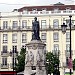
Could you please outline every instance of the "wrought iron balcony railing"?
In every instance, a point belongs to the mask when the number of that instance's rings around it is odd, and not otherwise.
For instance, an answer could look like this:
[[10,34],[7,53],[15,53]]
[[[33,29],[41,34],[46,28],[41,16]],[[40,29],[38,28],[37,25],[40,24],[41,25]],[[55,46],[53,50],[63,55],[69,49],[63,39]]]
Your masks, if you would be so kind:
[[[70,57],[70,50],[65,50],[65,55],[68,57]],[[73,54],[73,50],[71,50],[72,56]]]
[[[7,26],[6,28],[0,27],[0,31],[3,31],[1,32],[6,31],[32,31],[32,26],[24,26],[26,27],[20,26],[13,27],[11,26]],[[49,25],[41,26],[40,24],[40,31],[51,30],[61,30],[61,25],[59,25],[56,27],[53,25]],[[74,27],[73,25],[72,30],[75,30],[75,26]],[[67,31],[68,30],[71,28],[67,27]]]
[[5,69],[9,68],[9,64],[1,64],[1,69]]
[[10,52],[10,56],[14,57],[13,56],[15,57],[18,56],[18,51],[13,51],[15,52],[11,51]]
[[3,52],[2,50],[1,52],[1,56],[7,56],[5,57],[9,56],[9,51]]

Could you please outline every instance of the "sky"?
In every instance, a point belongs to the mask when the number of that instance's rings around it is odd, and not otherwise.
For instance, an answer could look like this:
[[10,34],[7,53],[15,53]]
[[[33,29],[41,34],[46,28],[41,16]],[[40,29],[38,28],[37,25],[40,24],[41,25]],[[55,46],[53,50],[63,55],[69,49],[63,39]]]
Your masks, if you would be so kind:
[[0,0],[0,12],[10,12],[14,10],[14,9],[18,9],[23,7],[26,6],[34,6],[32,5],[36,6],[41,5],[46,5],[55,4],[59,2],[63,3],[64,4],[74,4],[75,0]]

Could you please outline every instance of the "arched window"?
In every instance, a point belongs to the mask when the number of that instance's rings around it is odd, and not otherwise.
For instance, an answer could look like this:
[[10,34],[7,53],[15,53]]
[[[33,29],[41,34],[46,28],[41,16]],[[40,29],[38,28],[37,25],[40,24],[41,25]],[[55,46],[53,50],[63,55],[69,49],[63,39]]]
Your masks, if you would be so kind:
[[53,28],[58,28],[59,26],[59,20],[58,19],[54,19],[53,22]]

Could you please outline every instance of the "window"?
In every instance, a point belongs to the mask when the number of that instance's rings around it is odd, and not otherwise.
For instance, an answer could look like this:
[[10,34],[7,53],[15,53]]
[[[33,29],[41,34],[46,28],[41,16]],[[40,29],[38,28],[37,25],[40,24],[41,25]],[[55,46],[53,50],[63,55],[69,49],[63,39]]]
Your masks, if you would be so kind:
[[54,8],[54,12],[58,12],[59,8]]
[[66,32],[66,42],[70,42],[70,32]]
[[27,41],[27,35],[28,34],[24,33],[22,35],[22,43],[26,43]]
[[68,57],[66,57],[66,66],[68,66]]
[[46,42],[46,33],[42,33],[41,36],[41,38],[42,42]]
[[46,11],[46,8],[43,8],[42,11]]
[[59,45],[58,44],[54,44],[54,50],[59,50]]
[[28,21],[24,20],[22,22],[22,28],[26,28],[27,24],[27,22]]
[[23,13],[27,13],[27,9],[24,9],[22,13],[25,14]]
[[4,57],[2,59],[2,65],[7,65],[7,59],[8,58]]
[[54,32],[53,34],[53,38],[54,42],[57,41],[59,41],[59,36],[58,32]]
[[18,21],[13,21],[13,26],[12,24],[13,28],[17,28],[18,24]]
[[12,47],[13,53],[17,53],[17,46],[15,45],[13,46]]
[[46,28],[46,20],[41,20],[41,28]]
[[33,8],[32,11],[37,11],[37,9],[35,8]]
[[59,20],[58,19],[54,19],[53,22],[53,28],[58,28],[59,24]]
[[8,35],[7,34],[3,34],[3,43],[7,43],[8,41]]
[[22,49],[23,47],[25,50],[26,46],[27,45],[22,45]]
[[7,45],[3,46],[3,53],[7,53],[7,46],[5,46]]
[[[13,58],[12,59],[12,65],[15,67],[17,62],[17,58],[15,57]],[[13,65],[13,64],[14,64],[15,65]]]
[[7,29],[8,25],[8,21],[3,21],[3,29]]
[[[66,19],[66,24],[69,28],[70,20],[70,19]],[[71,21],[72,25],[71,26],[75,25],[74,24],[74,21]]]
[[66,48],[67,52],[70,52],[70,44],[66,44]]
[[13,43],[17,43],[17,34],[15,33],[16,34],[12,34],[12,41]]
[[58,44],[54,44],[54,48],[53,53],[55,55],[59,55],[59,45]]

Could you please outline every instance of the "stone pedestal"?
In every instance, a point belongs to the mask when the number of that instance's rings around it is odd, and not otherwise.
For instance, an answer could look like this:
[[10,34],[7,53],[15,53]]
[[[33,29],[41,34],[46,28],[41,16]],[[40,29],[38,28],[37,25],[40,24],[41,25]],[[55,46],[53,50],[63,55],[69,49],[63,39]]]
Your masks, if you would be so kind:
[[39,40],[33,40],[25,46],[27,46],[27,47],[26,51],[27,49],[26,53],[25,66],[24,75],[47,75],[46,72],[46,65],[45,67],[46,59],[46,55],[45,44],[43,43]]

